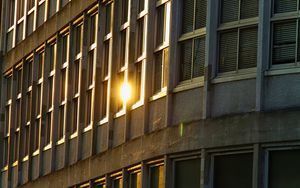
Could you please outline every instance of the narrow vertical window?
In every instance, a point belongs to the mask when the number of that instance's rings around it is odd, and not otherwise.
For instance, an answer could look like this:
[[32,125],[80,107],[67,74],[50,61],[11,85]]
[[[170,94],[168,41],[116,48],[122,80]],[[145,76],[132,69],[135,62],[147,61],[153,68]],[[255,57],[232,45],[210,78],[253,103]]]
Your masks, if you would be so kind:
[[130,172],[129,175],[129,188],[140,188],[142,187],[141,182],[141,171],[139,170],[135,170],[137,171]]
[[170,2],[165,2],[157,5],[156,10],[156,22],[155,26],[156,30],[155,35],[156,37],[154,55],[154,64],[153,85],[153,94],[155,94],[161,92],[166,87],[167,73],[169,61],[169,43],[170,21]]
[[149,187],[152,188],[164,188],[164,164],[162,163],[158,163],[160,164],[154,164],[150,166],[149,167]]

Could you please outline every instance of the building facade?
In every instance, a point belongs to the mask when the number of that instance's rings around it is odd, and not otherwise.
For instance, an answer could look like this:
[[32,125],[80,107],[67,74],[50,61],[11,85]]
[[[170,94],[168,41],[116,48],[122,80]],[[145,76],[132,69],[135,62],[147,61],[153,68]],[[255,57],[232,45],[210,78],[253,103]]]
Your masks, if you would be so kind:
[[1,4],[0,123],[0,188],[22,187],[27,188],[72,188],[76,187],[121,188],[298,188],[300,184],[300,128],[300,28],[300,0],[1,0]]

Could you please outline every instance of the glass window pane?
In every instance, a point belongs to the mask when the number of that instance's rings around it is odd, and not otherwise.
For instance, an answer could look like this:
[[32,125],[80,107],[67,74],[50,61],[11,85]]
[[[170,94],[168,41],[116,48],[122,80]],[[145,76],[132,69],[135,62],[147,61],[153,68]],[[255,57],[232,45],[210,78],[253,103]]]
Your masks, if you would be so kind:
[[257,61],[257,36],[258,30],[257,32],[257,27],[254,27],[252,28],[241,29],[240,31],[239,50],[239,59],[238,66],[239,69],[243,69],[247,68],[256,67]]
[[157,12],[156,29],[156,47],[159,47],[164,41],[165,28],[164,23],[165,25],[165,6],[163,5],[159,7],[158,6]]
[[290,22],[279,23],[275,23],[273,27],[273,58],[273,64],[291,63],[295,62],[295,58],[296,38],[296,21],[288,21]]
[[273,1],[274,3],[274,13],[283,13],[288,12],[297,11],[297,0],[275,0]]
[[242,0],[241,3],[241,11],[240,15],[241,19],[244,19],[253,17],[257,17],[258,15],[258,1],[260,0]]
[[194,57],[193,64],[194,62],[193,69],[193,78],[197,77],[202,76],[204,75],[204,71],[205,57],[205,37],[201,38],[196,38],[194,41]]
[[156,93],[160,91],[162,87],[162,65],[163,51],[161,51],[155,54],[154,74],[154,93]]
[[175,184],[175,188],[200,188],[200,177],[201,167],[200,169],[201,163],[201,159],[199,158],[195,159],[185,160],[175,162],[175,178],[174,176]]
[[164,166],[162,165],[160,166],[150,167],[150,188],[164,188]]
[[182,34],[190,32],[192,32],[194,28],[194,4],[195,0],[183,0],[182,3]]
[[207,4],[207,0],[196,0],[196,8],[195,13],[196,11],[195,15],[196,13],[195,20],[195,29],[197,29],[201,28],[206,27],[206,20]]
[[37,27],[41,26],[44,22],[45,14],[45,3],[42,3],[44,4],[38,6],[37,19]]
[[220,73],[232,71],[235,71],[237,67],[236,68],[237,62],[237,39],[238,31],[236,30],[232,30],[220,34],[219,51],[219,71]]
[[236,21],[238,20],[239,8],[239,0],[221,0],[221,9],[222,7],[221,16],[221,23],[232,22],[232,21]]
[[269,155],[269,187],[272,188],[298,188],[300,184],[300,178],[299,180],[300,174],[300,159],[299,161],[300,154],[300,150],[287,150],[283,151],[271,151]]
[[182,81],[186,80],[191,79],[192,60],[192,56],[193,50],[192,51],[193,40],[188,40],[181,43],[181,58],[180,75],[180,81]]
[[214,188],[252,188],[252,180],[253,158],[252,154],[248,153],[244,154],[235,154],[215,156],[214,159]]

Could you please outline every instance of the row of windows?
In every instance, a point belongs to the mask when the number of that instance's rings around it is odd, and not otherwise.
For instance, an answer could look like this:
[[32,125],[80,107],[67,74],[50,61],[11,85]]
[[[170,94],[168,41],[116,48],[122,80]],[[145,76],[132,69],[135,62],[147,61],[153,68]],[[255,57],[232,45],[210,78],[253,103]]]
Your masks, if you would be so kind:
[[7,42],[6,49],[9,50],[14,47],[19,43],[27,36],[28,36],[40,26],[49,18],[53,16],[58,10],[63,8],[70,0],[12,0],[8,0],[7,3],[8,8],[7,15],[7,25],[6,29],[7,33]]
[[[82,16],[70,24],[71,26],[60,31],[31,54],[23,59],[13,70],[6,72],[4,81],[7,92],[4,96],[5,103],[4,164],[7,164],[8,143],[16,152],[10,160],[17,160],[17,153],[20,152],[22,157],[50,144],[54,141],[66,139],[66,134],[75,135],[79,129],[90,130],[94,124],[107,122],[110,111],[117,117],[125,114],[127,104],[116,96],[112,97],[111,93],[116,93],[120,84],[130,82],[133,86],[133,107],[142,106],[145,100],[145,93],[146,73],[151,72],[151,90],[153,95],[165,91],[168,84],[170,67],[178,66],[179,71],[179,82],[193,79],[204,75],[206,31],[206,0],[177,0],[182,10],[178,14],[180,18],[178,25],[179,35],[177,45],[179,52],[178,62],[169,62],[170,54],[174,53],[169,46],[171,15],[171,2],[167,0],[156,0],[153,17],[155,21],[153,33],[149,32],[149,15],[148,1],[140,0],[131,1],[127,0],[121,0],[101,5],[103,11],[99,14],[98,7],[88,10],[86,16]],[[220,15],[218,29],[219,43],[218,72],[223,73],[256,67],[257,52],[258,10],[258,0],[220,0]],[[274,0],[274,10],[272,16],[277,19],[272,23],[273,31],[272,50],[273,64],[296,63],[299,57],[298,40],[299,20],[294,16],[290,20],[290,14],[299,14],[285,7],[280,0]],[[138,11],[131,11],[132,2],[137,4]],[[18,119],[11,118],[12,114],[17,114]],[[20,129],[25,131],[20,136]],[[66,119],[66,113],[71,117]],[[28,148],[31,142],[32,149]]]
[[[253,180],[254,166],[255,166],[253,153],[250,151],[241,152],[215,153],[211,155],[210,165],[204,168],[210,168],[210,175],[204,176],[203,163],[201,163],[202,157],[196,155],[179,158],[172,158],[172,168],[167,168],[173,171],[167,171],[163,161],[160,163],[148,163],[142,172],[140,165],[136,166],[133,168],[129,168],[122,172],[108,175],[107,178],[97,179],[74,187],[87,188],[91,187],[102,188],[106,187],[106,182],[109,181],[112,188],[119,188],[124,186],[131,188],[141,188],[143,181],[146,181],[145,186],[152,188],[164,188],[166,183],[165,180],[165,175],[168,174],[172,175],[171,187],[178,188],[200,188],[203,183],[202,178],[209,178],[209,181],[204,181],[206,185],[209,182],[213,188],[252,188],[254,184]],[[282,150],[272,149],[267,151],[266,156],[266,167],[265,172],[260,172],[268,174],[267,175],[265,187],[274,188],[278,188],[282,187],[289,188],[295,188],[300,184],[298,168],[299,170],[300,164],[298,159],[300,156],[300,150]],[[147,174],[146,178],[142,178],[143,174]],[[126,181],[122,179],[126,177]]]

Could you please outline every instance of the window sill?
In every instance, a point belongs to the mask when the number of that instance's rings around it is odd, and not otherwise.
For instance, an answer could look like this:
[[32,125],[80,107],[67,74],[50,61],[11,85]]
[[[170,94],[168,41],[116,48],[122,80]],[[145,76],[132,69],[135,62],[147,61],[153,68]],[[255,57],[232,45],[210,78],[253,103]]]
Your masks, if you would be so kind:
[[12,165],[12,167],[16,167],[18,165],[18,161],[15,161]]
[[37,151],[33,152],[32,156],[36,156],[39,155],[39,150],[35,150]]
[[255,72],[251,72],[253,73],[240,73],[228,75],[223,75],[216,78],[211,81],[211,83],[216,84],[220,83],[236,81],[250,79],[256,78],[257,73]]
[[27,154],[22,160],[22,162],[24,162],[28,161],[29,157]]
[[269,70],[265,71],[265,76],[273,76],[277,75],[292,74],[300,73],[300,67],[296,66],[298,67],[293,66],[295,67],[291,67],[279,69],[274,69],[276,68]]
[[125,109],[124,107],[121,111],[117,112],[114,116],[114,118],[118,118],[124,115],[125,115]]
[[51,149],[52,145],[52,142],[51,142],[43,148],[43,151],[47,151],[47,150]]
[[73,133],[69,138],[69,139],[73,139],[77,137],[78,136],[78,132],[77,131]]
[[1,172],[4,172],[8,170],[8,165],[7,165],[1,169]]
[[85,133],[91,130],[92,128],[92,124],[94,123],[90,123],[88,126],[83,129],[83,133]]
[[196,78],[189,80],[178,83],[180,84],[174,88],[173,92],[175,93],[187,90],[189,90],[201,87],[204,85],[204,77],[200,77]]
[[108,122],[108,117],[107,116],[101,120],[100,121],[97,125],[99,126],[104,124]]
[[167,95],[167,91],[166,87],[164,88],[162,88],[162,90],[151,97],[150,97],[149,101],[151,101],[149,102],[157,100],[166,96]]
[[62,138],[56,142],[56,145],[60,145],[64,143],[65,141],[65,136],[62,137],[64,138]]
[[139,101],[132,105],[131,110],[134,110],[144,105],[144,101],[143,100],[139,100]]

